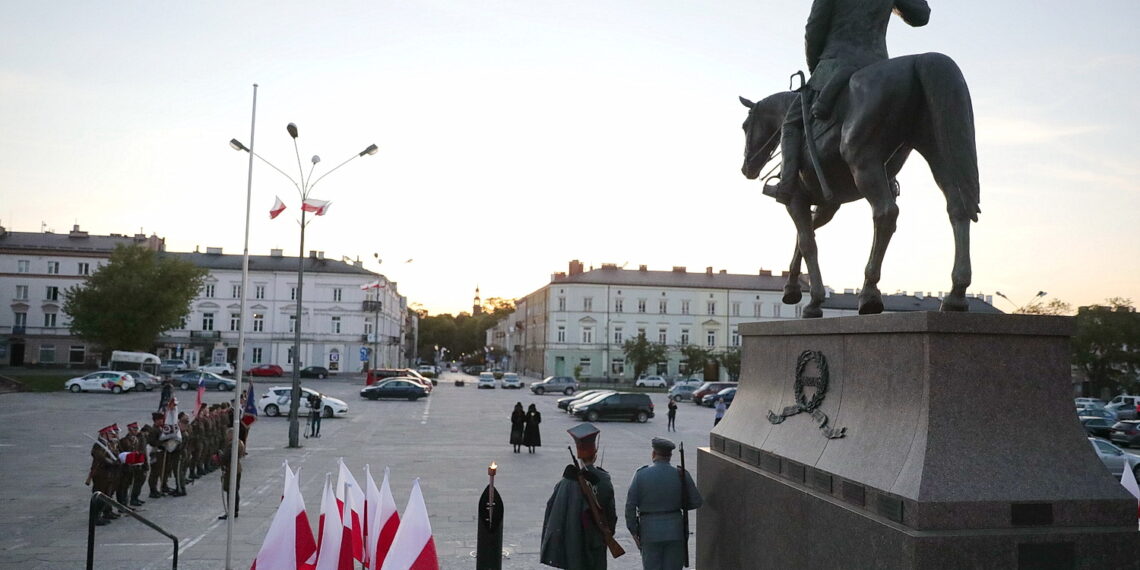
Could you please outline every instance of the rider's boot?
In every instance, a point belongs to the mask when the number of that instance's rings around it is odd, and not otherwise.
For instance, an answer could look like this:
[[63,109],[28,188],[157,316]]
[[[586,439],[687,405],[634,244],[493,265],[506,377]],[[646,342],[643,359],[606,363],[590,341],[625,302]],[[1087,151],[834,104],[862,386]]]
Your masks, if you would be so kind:
[[778,184],[773,196],[779,203],[787,205],[798,187],[799,183],[799,175],[800,155],[803,144],[803,126],[798,123],[786,122],[783,127],[781,135],[781,143],[782,161]]

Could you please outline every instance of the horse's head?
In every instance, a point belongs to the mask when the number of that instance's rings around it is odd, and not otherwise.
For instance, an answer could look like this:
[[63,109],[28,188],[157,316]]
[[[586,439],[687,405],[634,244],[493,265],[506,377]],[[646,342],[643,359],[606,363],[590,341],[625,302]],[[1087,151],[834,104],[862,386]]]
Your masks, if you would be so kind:
[[748,116],[742,126],[745,134],[745,148],[743,165],[741,171],[747,179],[757,179],[761,170],[771,159],[780,142],[781,126],[788,107],[785,94],[777,94],[754,103],[742,97],[738,100],[749,109]]

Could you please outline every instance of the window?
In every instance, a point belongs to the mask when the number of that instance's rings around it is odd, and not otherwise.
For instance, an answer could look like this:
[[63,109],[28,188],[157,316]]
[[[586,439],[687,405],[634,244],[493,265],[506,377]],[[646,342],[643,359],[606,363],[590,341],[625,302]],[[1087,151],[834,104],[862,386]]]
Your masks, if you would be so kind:
[[756,302],[755,304],[754,302],[753,312],[753,316],[756,317],[761,317],[761,311],[762,303],[758,302]]
[[660,300],[659,301],[659,313],[662,314],[666,314],[667,312],[667,308],[668,304],[666,299],[662,299]]
[[17,260],[17,273],[30,273],[30,260]]
[[689,329],[681,329],[680,338],[680,345],[685,346],[689,344]]
[[208,284],[203,286],[203,297],[208,298],[213,298],[215,293],[215,285],[211,284]]
[[44,327],[49,328],[55,328],[57,325],[57,313],[44,313]]
[[252,363],[257,364],[262,363],[263,355],[263,349],[259,347],[252,349]]
[[592,297],[584,297],[583,300],[583,311],[588,312],[592,312]]
[[86,262],[79,262],[77,265],[77,274],[86,276],[90,274],[90,264]]
[[591,358],[587,357],[582,357],[579,361],[580,372],[582,376],[589,377],[591,374],[591,364],[592,366]]
[[331,319],[331,331],[333,334],[337,334],[341,333],[341,316],[332,316]]
[[265,299],[265,285],[255,285],[255,299]]
[[624,369],[625,361],[623,358],[613,358],[611,362],[611,366],[610,373],[621,377],[624,373]]
[[659,332],[658,337],[658,343],[663,344],[667,344],[667,329],[661,327],[658,332]]
[[646,329],[643,327],[641,327],[637,329],[638,331],[638,335],[636,335],[640,338],[645,338],[646,336]]
[[240,319],[241,315],[237,313],[231,313],[230,320],[229,331],[240,331]]
[[638,312],[641,313],[645,313],[647,309],[647,300],[645,299],[639,299],[638,302]]
[[623,327],[614,327],[614,344],[623,344]]
[[60,268],[60,262],[56,261],[48,261],[47,264],[47,274],[59,274]]
[[286,363],[288,364],[292,364],[293,360],[293,347],[290,346],[288,349]]
[[622,313],[623,311],[623,299],[619,298],[615,299],[614,310],[617,313]]
[[45,292],[45,299],[52,301],[59,301],[59,288],[56,286],[47,286]]
[[716,315],[716,301],[707,301],[707,315]]
[[681,303],[681,314],[685,315],[689,314],[689,310],[690,304],[689,300],[683,300]]
[[27,323],[27,312],[15,312],[14,314],[15,318],[14,325],[21,328],[26,327]]
[[342,301],[342,289],[340,288],[334,288],[333,291],[333,300],[334,302],[338,302]]
[[295,333],[297,329],[296,328],[297,320],[295,315],[290,315],[289,320],[289,333]]
[[214,330],[214,313],[203,313],[202,322],[202,331],[210,331]]
[[558,326],[557,331],[556,342],[562,343],[566,342],[566,326]]
[[566,298],[564,297],[558,297],[558,302],[557,307],[558,305],[558,311],[565,311],[566,309]]
[[799,305],[795,305],[795,317],[797,318],[801,318],[802,314],[802,306]]
[[733,302],[731,308],[731,312],[732,316],[740,317],[740,302]]
[[706,341],[706,347],[716,347],[716,330],[707,330]]
[[732,346],[736,347],[740,347],[740,335],[738,329],[733,328],[731,332],[731,342]]
[[296,300],[297,296],[297,288],[295,287],[291,287],[290,290],[290,300]]
[[781,308],[780,303],[773,303],[773,317],[780,317]]
[[28,300],[29,288],[27,285],[16,285],[15,299],[20,300]]
[[41,345],[39,351],[39,363],[55,363],[55,345]]
[[264,314],[253,314],[253,332],[264,332]]
[[593,343],[593,327],[587,326],[582,328],[582,343]]
[[231,286],[231,297],[235,299],[241,299],[241,284],[236,284]]
[[85,346],[81,345],[71,345],[69,351],[69,357],[68,362],[74,364],[83,364],[85,360]]
[[371,335],[373,332],[373,323],[368,321],[366,321],[364,325],[364,334],[367,335]]

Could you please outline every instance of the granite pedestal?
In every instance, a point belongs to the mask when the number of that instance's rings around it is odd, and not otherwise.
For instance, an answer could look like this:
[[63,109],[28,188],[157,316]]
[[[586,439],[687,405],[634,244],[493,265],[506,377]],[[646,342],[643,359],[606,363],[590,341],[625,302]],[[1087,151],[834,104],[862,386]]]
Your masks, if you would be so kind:
[[744,324],[741,385],[730,410],[698,455],[701,493],[706,501],[698,517],[697,567],[704,569],[771,568],[1137,568],[1140,563],[1137,503],[1099,462],[1074,414],[1069,367],[1072,318],[956,313],[914,313]]

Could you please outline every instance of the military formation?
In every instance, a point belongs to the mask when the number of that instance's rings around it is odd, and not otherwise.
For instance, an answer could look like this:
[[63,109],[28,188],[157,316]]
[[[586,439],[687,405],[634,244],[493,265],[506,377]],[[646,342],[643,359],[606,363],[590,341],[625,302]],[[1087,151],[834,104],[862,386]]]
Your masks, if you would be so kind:
[[[177,411],[177,402],[165,388],[159,410],[151,413],[151,423],[140,427],[137,422],[127,423],[127,432],[122,434],[117,424],[102,428],[91,450],[91,466],[86,480],[93,492],[100,492],[115,499],[124,508],[140,507],[146,502],[140,497],[145,482],[149,489],[148,499],[187,496],[187,485],[224,466],[222,460],[229,457],[227,430],[233,428],[234,410],[230,403],[202,404],[193,415]],[[105,501],[97,510],[95,524],[102,526],[121,516]],[[240,437],[243,449],[248,433],[248,426],[242,421]]]

